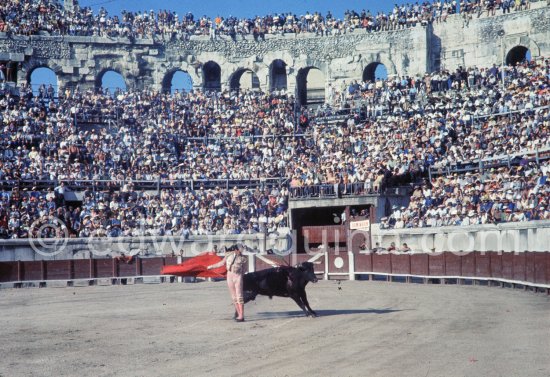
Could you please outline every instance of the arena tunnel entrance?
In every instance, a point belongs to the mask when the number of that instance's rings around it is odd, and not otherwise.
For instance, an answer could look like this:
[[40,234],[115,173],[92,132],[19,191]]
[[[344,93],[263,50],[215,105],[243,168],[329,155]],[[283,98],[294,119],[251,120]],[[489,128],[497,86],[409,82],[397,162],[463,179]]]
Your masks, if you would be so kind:
[[[366,236],[352,237],[348,240],[348,231],[360,228],[355,225],[359,224],[363,225],[365,220],[370,223],[373,218],[373,206],[369,204],[359,204],[361,205],[316,207],[300,208],[292,210],[292,229],[297,229],[296,244],[296,253],[307,253],[307,248],[316,247],[326,241],[329,248],[339,247],[341,252],[348,251],[358,251],[361,243],[370,248],[370,233]],[[350,246],[346,243],[351,240]],[[367,231],[370,232],[370,224]],[[307,240],[304,233],[307,233]]]
[[258,78],[256,74],[252,70],[248,69],[239,69],[231,76],[230,83],[230,91],[239,91],[240,89],[249,90],[260,90],[260,83]]
[[321,70],[315,67],[307,67],[299,70],[297,77],[297,92],[300,105],[304,106],[317,105],[322,105],[325,101],[325,75]]
[[109,94],[113,95],[120,91],[124,92],[127,90],[127,86],[123,76],[118,72],[114,70],[109,69],[102,72],[98,77],[96,83],[96,88],[102,90],[104,94]]
[[163,81],[162,85],[162,89],[164,93],[168,93],[173,94],[176,90],[179,92],[189,92],[193,87],[193,82],[191,77],[189,73],[185,71],[181,70],[174,70],[174,71],[167,73]]
[[206,91],[221,91],[221,67],[216,63],[212,61],[208,61],[208,62],[204,64],[202,69],[203,71],[203,89]]
[[272,62],[271,66],[270,75],[271,91],[280,90],[287,90],[287,72],[286,68],[287,64],[281,59],[277,59]]
[[58,88],[58,81],[57,76],[53,70],[46,66],[42,66],[34,69],[29,73],[28,78],[28,82],[32,89],[34,95],[42,99],[49,98],[47,99],[52,99],[57,96]]
[[506,64],[514,66],[519,63],[522,63],[526,61],[531,61],[531,54],[530,50],[526,47],[522,46],[516,46],[509,51],[506,56]]
[[376,80],[385,79],[388,77],[387,69],[384,64],[377,62],[373,62],[368,65],[364,68],[363,75],[363,81],[368,82],[376,82]]

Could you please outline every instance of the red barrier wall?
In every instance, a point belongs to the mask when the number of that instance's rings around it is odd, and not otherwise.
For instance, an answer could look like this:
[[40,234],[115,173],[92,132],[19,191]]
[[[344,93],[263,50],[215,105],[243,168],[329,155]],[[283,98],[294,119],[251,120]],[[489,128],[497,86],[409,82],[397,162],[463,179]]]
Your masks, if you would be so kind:
[[308,244],[320,244],[324,243],[323,234],[326,238],[326,242],[333,243],[346,242],[347,236],[347,230],[346,226],[338,225],[334,225],[330,226],[306,226],[302,227],[302,234]]
[[462,257],[458,255],[451,253],[445,253],[445,259],[444,257],[445,263],[445,275],[448,276],[462,276]]
[[525,262],[526,264],[526,255],[525,253],[521,253],[519,254],[511,254],[513,255],[512,260],[513,258],[513,280],[524,281],[525,281],[526,275]]
[[391,259],[392,273],[399,274],[410,274],[411,266],[411,260],[410,255],[406,254],[391,254]]
[[525,255],[525,281],[534,282],[535,280],[534,261],[535,263],[534,254],[536,253],[530,252],[526,252]]
[[174,256],[170,256],[168,257],[164,257],[164,264],[167,265],[173,265],[177,264],[177,262],[178,258]]
[[162,267],[165,265],[164,260],[165,259],[161,257],[159,258],[150,258],[140,259],[137,261],[141,262],[141,267],[142,275],[159,275]]
[[28,261],[22,262],[21,268],[22,274],[21,280],[44,280],[43,271],[43,267],[44,261]]
[[73,279],[81,279],[92,278],[95,276],[93,259],[77,259],[73,261]]
[[373,271],[372,253],[361,253],[359,254],[355,254],[355,270],[361,272],[369,272]]
[[[424,276],[455,276],[504,279],[537,284],[550,284],[550,252],[500,253],[494,252],[484,253],[476,252],[459,255],[447,252],[440,254],[354,254],[355,272],[398,274]],[[115,259],[87,259],[40,261],[0,262],[0,282],[10,282],[85,279],[159,275],[162,267],[167,264],[177,264],[177,257],[157,257],[155,258],[136,258],[128,263]],[[329,252],[327,262],[322,256],[314,266],[317,273],[324,273],[324,263],[328,263],[328,272],[345,275],[349,273],[349,255],[345,253],[336,254]],[[300,254],[283,257],[271,256],[266,257],[282,264],[294,265],[311,259],[312,255]],[[257,271],[272,266],[255,257]],[[337,268],[334,263],[337,257],[343,258],[344,266]]]
[[428,267],[429,275],[432,276],[444,276],[445,274],[445,253],[437,255],[432,255],[430,254],[428,259],[428,263],[429,269]]
[[[295,263],[291,261],[289,256],[282,257],[277,255],[264,255],[263,257],[271,262],[275,265],[280,265],[285,266],[292,265],[300,263],[305,260],[300,259],[299,262],[296,258]],[[255,258],[255,271],[271,268],[273,267],[273,265],[259,258]]]
[[392,273],[391,264],[391,258],[390,254],[372,254],[373,271],[383,273]]
[[45,280],[71,280],[71,261],[67,260],[53,260],[51,261],[45,261],[46,267],[45,269],[46,273]]
[[21,280],[19,276],[18,269],[18,264],[21,262],[4,262],[0,263],[0,282],[4,282],[17,281]]
[[475,272],[472,276],[468,274],[472,271],[467,267],[466,263],[471,260],[470,254],[464,256],[463,263],[463,269],[462,271],[464,276],[489,277],[491,277],[491,257],[489,253],[474,252],[474,256]]
[[[118,261],[117,266],[117,276],[124,277],[129,277],[136,276],[136,266],[138,266],[140,262],[136,259],[134,259],[127,263],[123,261]],[[177,264],[177,261],[176,263],[173,264]]]
[[500,257],[501,261],[502,278],[512,280],[514,275],[513,269],[514,267],[513,253],[502,253],[501,258]]
[[546,284],[550,283],[547,274],[547,264],[550,257],[550,253],[534,253],[534,282],[541,284]]
[[477,266],[476,262],[478,257],[478,253],[467,253],[460,256],[461,268],[461,276],[477,276],[476,273],[476,266]]
[[490,258],[491,272],[490,276],[496,278],[501,278],[503,277],[502,266],[502,257],[496,252],[491,252],[490,254],[489,252]]
[[428,261],[429,263],[429,258],[427,254],[414,254],[410,256],[411,262],[411,274],[416,275],[420,275],[425,276],[429,275],[429,268]]
[[95,276],[99,278],[103,278],[114,277],[116,276],[116,269],[114,269],[114,259],[94,259]]
[[[341,274],[345,275],[349,274],[349,257],[347,252],[343,253],[339,253],[338,255],[330,253],[328,255],[328,272],[330,273]],[[342,258],[343,262],[343,266],[341,268],[337,268],[335,262],[336,258]]]

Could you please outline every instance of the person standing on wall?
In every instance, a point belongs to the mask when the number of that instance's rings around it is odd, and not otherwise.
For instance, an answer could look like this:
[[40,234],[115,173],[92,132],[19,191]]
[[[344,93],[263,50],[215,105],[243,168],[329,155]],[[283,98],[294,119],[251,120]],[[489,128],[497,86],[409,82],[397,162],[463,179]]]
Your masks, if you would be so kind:
[[208,270],[217,268],[225,265],[227,269],[227,282],[230,294],[236,310],[237,315],[235,319],[238,322],[244,322],[244,309],[243,286],[243,275],[245,272],[246,266],[248,261],[246,256],[242,255],[241,251],[237,245],[235,245],[225,250],[227,251],[223,259],[217,263],[207,267]]

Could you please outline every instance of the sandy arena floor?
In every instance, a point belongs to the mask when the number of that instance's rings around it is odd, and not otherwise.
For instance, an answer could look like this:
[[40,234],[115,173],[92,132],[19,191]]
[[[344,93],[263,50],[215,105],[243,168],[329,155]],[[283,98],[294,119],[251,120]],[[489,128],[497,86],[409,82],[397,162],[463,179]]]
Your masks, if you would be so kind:
[[0,291],[0,333],[1,339],[0,376],[230,376],[488,376],[548,376],[550,369],[550,298],[546,295],[494,287],[425,285],[359,281],[345,282],[324,281],[307,287],[311,305],[321,316],[317,318],[304,318],[295,303],[288,299],[259,297],[256,303],[246,304],[246,323],[234,323],[225,282],[208,283],[120,286],[73,288],[12,289]]

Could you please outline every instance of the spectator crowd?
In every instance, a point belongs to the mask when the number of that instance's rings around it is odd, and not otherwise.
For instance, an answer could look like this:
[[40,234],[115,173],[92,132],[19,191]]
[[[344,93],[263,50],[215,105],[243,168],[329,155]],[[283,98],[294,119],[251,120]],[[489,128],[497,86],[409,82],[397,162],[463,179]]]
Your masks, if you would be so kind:
[[522,160],[520,166],[509,169],[505,167],[490,170],[483,173],[467,173],[463,175],[453,174],[432,179],[431,185],[420,185],[414,188],[408,207],[393,206],[391,215],[382,219],[381,228],[393,228],[398,229],[424,227],[457,226],[467,226],[483,224],[496,224],[506,222],[515,222],[535,220],[550,220],[550,208],[548,204],[549,194],[548,180],[550,169],[550,164],[548,160],[539,166]]
[[[469,67],[412,77],[393,77],[385,80],[346,83],[327,87],[327,103],[317,110],[298,108],[292,95],[246,91],[160,93],[152,90],[119,92],[65,89],[54,98],[52,88],[44,86],[36,94],[27,86],[18,87],[18,95],[8,90],[0,92],[0,237],[55,237],[60,228],[41,226],[60,219],[71,236],[103,236],[232,234],[275,231],[287,225],[288,198],[323,194],[321,187],[336,187],[338,195],[381,192],[385,187],[412,184],[414,188],[409,207],[392,209],[381,226],[398,228],[449,225],[462,225],[548,219],[548,163],[550,115],[550,60],[540,59],[506,68],[504,82],[499,67]],[[252,187],[201,187],[201,182],[256,182]],[[71,189],[84,193],[81,199],[66,203],[64,194]],[[163,182],[162,188],[144,189],[139,182]],[[496,162],[494,169],[479,169],[480,160]],[[348,114],[335,122],[326,117],[337,113]],[[85,182],[110,182],[96,189]],[[465,167],[471,172],[464,175],[457,172]],[[532,157],[536,150],[542,153],[536,161]],[[18,5],[41,3],[21,1]],[[506,168],[499,162],[507,160]]]
[[471,17],[489,16],[527,9],[530,7],[529,0],[465,0],[459,1],[439,0],[419,2],[396,5],[388,12],[378,12],[346,10],[342,18],[338,18],[327,12],[324,16],[319,12],[307,12],[301,16],[290,12],[245,18],[217,16],[213,18],[205,16],[197,17],[190,12],[182,15],[170,10],[132,12],[123,10],[121,14],[112,16],[103,7],[95,14],[90,7],[80,7],[77,1],[73,10],[66,10],[60,2],[53,0],[4,0],[0,6],[0,32],[21,35],[32,35],[45,32],[54,35],[64,35],[143,38],[183,39],[191,36],[206,35],[214,38],[219,35],[227,35],[235,39],[239,36],[253,35],[255,39],[262,38],[267,34],[278,34],[311,32],[320,35],[336,35],[351,32],[357,29],[364,29],[368,31],[379,31],[394,30],[433,23],[446,22],[447,16],[459,13],[463,16],[465,27]]
[[231,190],[197,188],[179,191],[173,190],[163,190],[158,194],[152,194],[146,191],[134,189],[130,182],[120,190],[84,191],[81,205],[72,205],[66,202],[59,187],[45,191],[23,191],[16,189],[10,192],[4,192],[0,198],[0,238],[102,237],[139,236],[159,236],[170,235],[186,237],[198,235],[221,234],[227,235],[232,234],[272,233],[287,225],[288,189],[275,187],[262,189],[258,187],[239,190],[236,186]]

